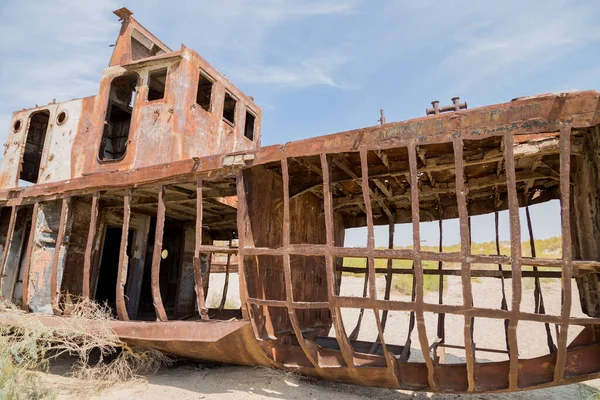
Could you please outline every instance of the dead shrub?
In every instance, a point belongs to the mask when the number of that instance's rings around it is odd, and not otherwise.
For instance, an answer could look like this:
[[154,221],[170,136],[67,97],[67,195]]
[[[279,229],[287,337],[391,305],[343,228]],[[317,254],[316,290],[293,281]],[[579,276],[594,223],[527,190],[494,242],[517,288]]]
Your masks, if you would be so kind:
[[168,364],[172,361],[161,352],[151,349],[132,348],[118,338],[106,322],[113,319],[108,307],[87,299],[78,299],[70,309],[68,318],[54,318],[50,324],[43,324],[35,314],[27,313],[6,302],[0,302],[0,400],[9,399],[34,399],[54,397],[56,393],[46,388],[39,373],[47,371],[51,360],[64,355],[73,356],[76,360],[71,369],[71,376],[82,380],[76,391],[97,391],[118,383],[144,380],[143,375],[155,373],[162,364]]

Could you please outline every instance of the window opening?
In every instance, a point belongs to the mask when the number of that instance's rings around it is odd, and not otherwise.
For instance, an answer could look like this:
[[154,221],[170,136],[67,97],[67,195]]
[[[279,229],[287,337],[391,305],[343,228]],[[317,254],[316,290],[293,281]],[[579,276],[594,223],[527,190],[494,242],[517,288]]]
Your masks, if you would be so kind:
[[48,111],[40,111],[31,115],[26,141],[25,148],[21,163],[20,179],[32,183],[37,183],[39,175],[40,166],[43,152],[45,139],[50,115]]
[[199,79],[197,88],[196,103],[203,109],[207,111],[211,111],[211,98],[213,85],[213,81],[208,78],[201,70],[199,74]]
[[244,133],[245,137],[252,141],[254,140],[255,116],[251,113],[247,111],[246,112],[245,126]]
[[231,123],[232,124],[236,123],[235,122],[235,111],[237,102],[230,94],[226,93],[225,93],[223,113],[223,117],[226,121]]
[[166,82],[167,72],[167,68],[162,69],[150,72],[148,82],[148,96],[147,100],[150,101],[162,99],[164,98]]
[[127,147],[127,142],[129,137],[133,108],[135,103],[136,87],[138,80],[138,74],[127,74],[113,79],[111,83],[108,106],[106,114],[103,134],[98,157],[100,161],[107,160],[118,160],[124,157]]

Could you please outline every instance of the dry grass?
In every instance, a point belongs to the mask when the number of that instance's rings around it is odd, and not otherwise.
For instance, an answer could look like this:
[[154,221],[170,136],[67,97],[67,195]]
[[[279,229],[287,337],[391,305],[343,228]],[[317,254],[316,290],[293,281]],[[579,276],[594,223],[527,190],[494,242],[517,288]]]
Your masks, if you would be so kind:
[[106,323],[112,316],[108,308],[87,299],[80,299],[70,310],[70,318],[61,318],[55,326],[47,326],[40,322],[34,314],[26,313],[7,302],[0,302],[0,400],[53,398],[57,393],[45,387],[39,371],[48,371],[51,360],[66,355],[76,359],[71,371],[73,376],[82,380],[77,389],[90,392],[99,391],[116,383],[141,380],[143,375],[156,372],[161,364],[170,362],[169,358],[155,350],[131,348],[119,339]]

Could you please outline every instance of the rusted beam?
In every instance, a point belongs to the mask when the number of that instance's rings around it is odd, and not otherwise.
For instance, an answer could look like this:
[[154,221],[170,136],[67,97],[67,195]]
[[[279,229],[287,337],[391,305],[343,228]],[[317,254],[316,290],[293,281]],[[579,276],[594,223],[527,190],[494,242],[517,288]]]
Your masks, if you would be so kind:
[[563,262],[562,273],[562,297],[560,330],[558,334],[558,345],[556,361],[554,372],[554,383],[564,380],[565,373],[568,335],[572,299],[571,296],[571,288],[572,274],[571,270],[572,258],[572,246],[570,212],[571,206],[570,200],[571,190],[570,180],[571,152],[571,126],[567,125],[560,131],[560,174],[561,196],[561,224],[562,246],[562,258]]
[[380,150],[375,150],[375,154],[380,158],[382,162],[386,167],[390,168],[390,165],[389,160],[387,156],[387,154]]
[[195,240],[195,246],[193,263],[194,271],[194,287],[196,295],[196,301],[199,313],[202,320],[209,320],[208,311],[205,305],[205,296],[203,286],[203,280],[201,268],[200,248],[202,244],[203,200],[203,182],[201,178],[198,178],[196,184],[196,217]]
[[70,198],[63,198],[61,205],[61,211],[60,216],[57,236],[51,267],[51,278],[50,283],[51,303],[53,311],[55,315],[61,315],[62,311],[59,309],[58,300],[58,291],[59,293],[57,274],[58,276],[58,265],[60,261],[60,251],[63,244],[69,210],[69,206]]
[[[343,156],[339,155],[332,162],[354,179],[360,182],[363,201],[359,204],[363,205],[367,220],[368,239],[367,242],[367,265],[368,273],[365,273],[362,296],[365,297],[368,295],[372,298],[374,291],[371,286],[375,284],[375,276],[370,273],[372,268],[374,268],[374,263],[372,259],[374,245],[372,245],[373,237],[373,220],[371,203],[370,198],[370,189],[368,185],[368,164],[366,172],[362,170],[363,164],[362,150],[361,153],[361,169],[362,177],[358,177],[345,162]],[[358,316],[357,323],[349,338],[352,341],[357,340],[359,336],[365,309],[361,309]]]
[[[341,320],[341,312],[339,307],[336,303],[334,289],[335,282],[334,265],[334,257],[329,253],[325,256],[326,262],[326,274],[328,293],[328,301],[330,305],[330,310],[338,344],[343,358],[346,365],[351,370],[356,368],[353,359],[354,351],[349,341],[343,324]],[[326,154],[320,153],[321,164],[321,168],[323,172],[323,183],[324,205],[326,232],[326,249],[329,250],[335,247],[334,236],[334,223],[332,202],[331,181],[331,166]]]
[[167,321],[168,319],[164,307],[160,291],[160,271],[161,255],[163,242],[165,215],[165,191],[163,185],[158,194],[158,208],[156,221],[155,238],[152,261],[151,272],[151,276],[152,296],[157,319],[160,321]]
[[470,253],[471,246],[469,217],[467,207],[467,195],[465,187],[463,160],[463,143],[462,139],[456,138],[453,142],[456,171],[455,177],[460,229],[461,247],[461,274],[463,301],[463,307],[465,311],[464,320],[464,335],[468,388],[469,393],[475,391],[475,361],[472,331],[473,318],[468,312],[473,306],[473,300],[471,282],[471,268],[467,258]]
[[39,203],[35,203],[33,208],[31,226],[28,241],[24,258],[23,267],[24,268],[22,284],[22,306],[24,310],[28,311],[28,294],[29,276],[31,256],[32,251],[34,242],[35,234],[37,230],[37,220],[39,209]]
[[517,327],[519,320],[520,307],[522,295],[522,279],[521,268],[522,256],[519,205],[517,193],[514,151],[514,136],[509,134],[504,135],[505,164],[507,179],[511,241],[512,293],[511,309],[508,328],[509,350],[509,390],[516,390],[518,387],[518,368],[519,364],[518,355]]
[[85,298],[90,298],[90,277],[92,261],[92,257],[96,241],[99,200],[101,195],[100,191],[96,191],[92,198],[90,223],[84,258],[83,280],[82,287],[82,296]]
[[130,208],[132,193],[132,188],[126,188],[124,192],[123,204],[124,204],[123,222],[121,236],[118,270],[116,288],[116,304],[117,314],[120,320],[127,321],[129,320],[125,302],[125,295],[124,291],[127,280],[129,258],[127,253],[130,219]]
[[[353,248],[335,247],[329,248],[325,245],[296,245],[290,245],[290,254],[312,256],[325,256],[328,254],[338,257],[364,257],[364,248]],[[411,249],[373,249],[375,258],[390,258],[408,260],[413,260],[415,256],[415,251]],[[461,263],[460,253],[453,252],[443,253],[427,251],[421,251],[421,260],[450,263]],[[467,260],[473,264],[511,264],[512,260],[510,256],[485,255],[471,254]],[[521,265],[554,268],[561,268],[562,260],[557,259],[521,257]],[[270,255],[279,256],[283,254],[283,250],[279,248],[246,247],[246,255]],[[574,270],[589,271],[595,271],[600,272],[600,261],[586,261],[573,260],[572,265]],[[234,249],[211,247],[210,252],[218,252],[225,253],[235,251]]]
[[249,223],[248,209],[245,186],[245,179],[242,171],[237,174],[237,195],[238,203],[237,216],[238,238],[238,244],[239,248],[238,255],[240,291],[241,307],[243,317],[249,319],[255,335],[257,334],[257,328],[255,322],[251,316],[251,306],[248,302],[248,298],[245,262],[246,240],[246,236],[250,234]]
[[387,188],[385,184],[379,179],[373,179],[373,181],[375,184],[385,196],[386,198],[390,198],[393,197],[393,194],[391,190]]
[[[302,334],[296,315],[295,311],[291,306],[293,302],[293,288],[291,276],[290,254],[286,251],[283,257],[283,266],[286,302],[288,306],[287,310],[291,325],[297,340],[305,356],[319,373],[323,373],[318,363],[316,354],[312,354],[308,345]],[[284,249],[288,249],[290,242],[290,205],[288,159],[282,159],[281,164],[283,183],[283,204],[282,233],[282,244]]]
[[[510,279],[512,275],[510,270],[497,271],[491,270],[471,270],[471,277],[500,278]],[[536,277],[543,278],[551,278],[560,279],[562,276],[562,272],[558,271],[522,271],[522,278],[532,278]],[[461,276],[462,272],[460,269],[423,269],[423,275],[456,276]],[[394,268],[390,269],[386,268],[376,268],[375,271],[378,274],[387,274],[388,272],[392,274],[402,274],[411,275],[415,272],[413,269],[405,268]],[[368,273],[367,269],[352,267],[338,267],[335,271],[356,274],[363,274]]]
[[429,347],[424,318],[424,290],[423,269],[421,261],[420,232],[419,198],[416,148],[414,144],[409,146],[410,185],[411,199],[411,206],[413,229],[413,239],[415,279],[415,306],[416,322],[421,350],[428,372],[428,381],[430,390],[435,390],[434,365],[429,353]]
[[[367,149],[360,149],[361,171],[361,187],[367,212],[367,265],[369,272],[369,299],[377,300],[375,267],[375,263],[373,251],[375,247],[373,216],[371,201],[371,190],[369,186],[369,168],[367,158]],[[387,372],[393,379],[397,379],[395,372],[395,365],[393,357],[388,351],[385,341],[378,308],[372,308],[374,314],[379,340],[381,344],[387,367]],[[394,220],[389,213],[390,220]]]
[[301,158],[296,158],[292,157],[291,160],[295,162],[304,167],[310,171],[322,177],[322,170],[321,170],[316,166],[308,162]]

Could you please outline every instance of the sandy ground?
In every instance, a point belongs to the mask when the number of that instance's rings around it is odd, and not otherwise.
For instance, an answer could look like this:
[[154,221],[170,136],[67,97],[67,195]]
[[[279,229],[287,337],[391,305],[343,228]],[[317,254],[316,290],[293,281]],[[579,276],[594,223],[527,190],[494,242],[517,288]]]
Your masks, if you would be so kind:
[[48,379],[61,390],[58,399],[87,399],[120,400],[143,399],[151,400],[234,399],[329,399],[351,400],[367,398],[374,399],[468,399],[510,400],[531,399],[537,400],[556,399],[600,399],[600,380],[589,381],[585,383],[537,390],[502,394],[470,395],[457,395],[435,394],[372,388],[313,380],[269,369],[228,366],[212,366],[187,364],[162,369],[154,376],[148,377],[148,383],[125,384],[117,385],[100,393],[76,390],[77,381],[57,375],[49,375]]
[[[423,398],[448,399],[600,399],[600,380],[589,381],[585,383],[532,391],[503,394],[475,395],[444,395],[371,388],[313,380],[264,368],[250,368],[231,366],[192,364],[187,363],[163,368],[154,376],[148,377],[148,382],[130,383],[115,386],[100,393],[72,392],[73,386],[78,384],[64,375],[68,365],[57,365],[47,377],[51,383],[62,389],[59,398],[68,399],[83,398],[106,399],[281,399],[342,399],[346,400],[363,398],[384,399]],[[521,322],[519,326],[519,353],[522,358],[536,357],[547,353],[546,335],[544,324]],[[504,350],[505,341],[503,321],[488,319],[484,320],[476,319],[474,337],[477,348]],[[500,309],[501,293],[499,280],[482,278],[473,283],[473,295],[476,306]],[[387,343],[403,345],[406,340],[409,313],[393,312],[389,317],[385,338]],[[545,297],[547,313],[560,315],[560,282],[543,281],[543,290]],[[464,317],[446,315],[446,342],[457,345],[464,345],[463,327]],[[462,304],[462,287],[459,277],[448,277],[443,302],[451,304]],[[377,336],[373,313],[366,311],[358,340],[374,341]],[[341,295],[362,296],[363,282],[362,278],[344,276]],[[211,280],[211,290],[208,295],[209,300],[218,304],[220,296],[217,289],[223,288],[223,276],[212,275]],[[533,284],[524,282],[522,309],[533,311]],[[351,332],[358,318],[358,310],[344,309],[342,315],[346,331]],[[507,354],[477,351],[476,356],[478,362],[507,360]],[[437,314],[426,313],[425,317],[428,336],[430,341],[436,337]],[[447,349],[444,363],[464,363],[464,350]],[[416,329],[412,332],[411,361],[422,361]],[[577,290],[574,284],[572,316],[583,316],[579,306]],[[428,292],[425,298],[426,302],[437,303],[438,292]],[[377,289],[382,297],[385,284],[384,277],[377,277]],[[228,298],[228,304],[240,303],[236,291],[232,290]],[[409,300],[409,295],[394,292],[392,299]],[[572,327],[569,332],[570,341],[581,331],[579,327]],[[237,288],[237,276],[232,275],[229,288]],[[510,281],[507,281],[506,295],[510,302]],[[556,342],[555,326],[551,326],[554,341]]]

